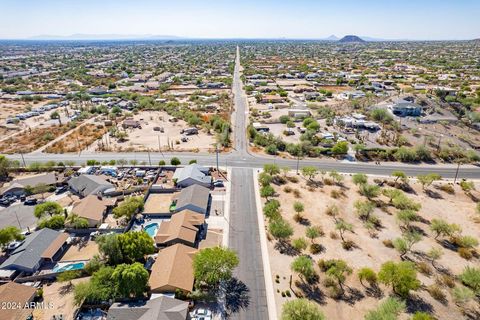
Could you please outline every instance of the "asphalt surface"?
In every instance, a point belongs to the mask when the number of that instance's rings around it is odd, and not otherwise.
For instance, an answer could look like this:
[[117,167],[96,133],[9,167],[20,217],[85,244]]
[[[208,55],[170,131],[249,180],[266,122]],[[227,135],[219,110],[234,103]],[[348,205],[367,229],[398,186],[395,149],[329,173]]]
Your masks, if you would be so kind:
[[34,210],[34,206],[26,206],[20,203],[15,203],[8,207],[0,206],[0,229],[9,226],[13,226],[17,227],[22,230],[33,226],[37,223],[37,218],[33,215]]
[[229,240],[229,246],[237,252],[240,262],[234,274],[237,278],[245,283],[249,287],[250,304],[247,309],[243,310],[233,315],[231,319],[246,320],[257,320],[268,319],[268,314],[262,257],[255,201],[255,195],[253,185],[253,170],[245,168],[236,168],[232,170],[231,199],[230,203]]

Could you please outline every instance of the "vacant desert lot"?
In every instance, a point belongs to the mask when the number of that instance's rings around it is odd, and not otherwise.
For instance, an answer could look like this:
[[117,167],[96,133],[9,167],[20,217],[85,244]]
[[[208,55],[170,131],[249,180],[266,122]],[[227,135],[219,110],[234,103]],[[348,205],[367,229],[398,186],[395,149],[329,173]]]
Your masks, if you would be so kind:
[[17,153],[26,153],[34,151],[45,145],[49,142],[53,140],[66,132],[70,129],[68,125],[53,125],[51,126],[43,126],[25,130],[22,132],[4,140],[0,141],[0,152],[8,154]]
[[[374,292],[365,287],[359,282],[357,273],[360,268],[369,267],[378,273],[382,264],[388,261],[401,262],[400,254],[393,248],[384,244],[401,236],[406,230],[399,222],[396,215],[399,210],[393,207],[387,197],[381,194],[370,199],[376,206],[371,214],[379,218],[381,226],[370,231],[359,217],[355,205],[355,201],[366,201],[367,198],[359,194],[359,187],[352,183],[352,175],[341,175],[344,179],[338,183],[327,174],[314,176],[313,181],[300,175],[280,173],[271,184],[276,192],[273,198],[281,202],[280,214],[293,228],[293,234],[284,246],[268,232],[268,246],[277,308],[280,315],[282,304],[289,299],[294,299],[296,293],[316,301],[325,314],[327,319],[362,319],[368,310],[376,308],[382,299],[392,294],[391,289],[379,283],[379,290]],[[461,273],[466,266],[479,266],[478,253],[468,260],[461,257],[454,246],[445,237],[436,239],[430,228],[431,219],[443,219],[450,223],[458,224],[462,228],[461,235],[472,236],[480,240],[480,216],[476,211],[476,203],[479,197],[479,191],[471,191],[469,196],[457,185],[444,181],[436,181],[424,191],[421,184],[413,178],[407,184],[412,188],[404,194],[415,202],[421,204],[417,221],[411,223],[407,230],[415,230],[423,235],[420,241],[412,246],[412,251],[406,254],[403,259],[413,261],[416,265],[427,264],[431,272],[429,276],[418,271],[418,278],[423,285],[419,290],[412,292],[407,302],[407,309],[410,314],[419,310],[430,312],[438,319],[467,319],[453,300],[451,294],[452,289],[440,280],[449,275],[453,278]],[[317,262],[321,259],[343,259],[354,271],[345,279],[345,295],[336,298],[330,288],[325,285],[326,274],[320,270]],[[291,247],[291,240],[303,237],[309,245],[303,253],[313,259],[315,272],[320,278],[307,286],[290,268],[291,262],[302,254]],[[315,255],[310,252],[311,239],[306,238],[306,231],[309,226],[315,226],[323,230],[322,235],[312,241],[321,245],[321,252]],[[344,240],[353,242],[354,248],[344,250],[336,224],[340,219],[351,224],[354,230],[344,232]],[[368,185],[381,184],[381,189],[395,189],[399,184],[394,185],[394,178],[368,177]],[[437,283],[446,298],[442,301],[436,301],[427,290]],[[443,255],[435,263],[435,268],[426,254],[431,248],[442,249]],[[295,217],[294,202],[301,202],[304,207],[301,220]],[[439,189],[442,184],[453,187],[454,194]],[[338,209],[338,214],[334,216],[327,214],[333,206]],[[468,306],[479,310],[478,306],[469,302]],[[410,319],[405,313],[400,319]],[[457,278],[456,285],[461,285]],[[290,287],[290,276],[293,277]],[[266,221],[268,231],[268,219]]]
[[[170,117],[167,113],[159,111],[143,111],[132,118],[141,122],[141,128],[127,129],[128,136],[126,142],[119,142],[113,138],[103,139],[108,141],[107,149],[110,151],[158,151],[160,146],[163,151],[206,151],[213,150],[216,140],[214,135],[199,131],[199,135],[190,135],[187,142],[181,142],[182,135],[181,130],[190,127],[185,121],[181,120],[177,122],[169,122]],[[88,150],[94,150],[101,149],[98,144],[102,142],[97,141]],[[154,130],[155,127],[163,128],[164,132]]]

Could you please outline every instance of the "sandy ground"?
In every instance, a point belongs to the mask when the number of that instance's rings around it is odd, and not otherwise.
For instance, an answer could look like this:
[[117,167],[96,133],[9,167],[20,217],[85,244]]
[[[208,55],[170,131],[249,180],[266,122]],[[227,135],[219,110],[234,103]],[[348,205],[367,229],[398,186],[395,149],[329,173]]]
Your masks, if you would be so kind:
[[[305,206],[304,218],[312,225],[323,227],[325,235],[315,241],[325,247],[324,252],[311,256],[316,263],[319,259],[344,259],[354,271],[347,279],[347,286],[359,290],[361,296],[357,302],[330,299],[325,295],[327,291],[323,284],[319,285],[320,292],[316,296],[321,308],[328,319],[362,319],[365,313],[378,305],[379,300],[366,294],[365,290],[357,280],[356,271],[363,267],[369,267],[378,272],[382,263],[392,260],[400,261],[399,254],[394,250],[383,245],[382,240],[398,238],[402,233],[396,221],[395,215],[396,209],[388,206],[386,212],[378,208],[374,212],[382,221],[383,228],[378,232],[378,238],[372,238],[356,215],[353,205],[356,200],[364,198],[357,193],[358,188],[352,184],[347,175],[343,188],[336,186],[325,186],[308,190],[305,178],[299,177],[299,184],[291,183],[275,188],[279,195],[278,199],[281,203],[282,215],[294,228],[292,239],[305,236],[306,226],[294,221],[293,203],[300,200]],[[442,199],[432,199],[423,192],[420,184],[410,181],[415,193],[407,195],[423,205],[418,214],[427,221],[436,218],[444,219],[451,223],[458,223],[462,228],[463,234],[480,238],[480,226],[475,223],[475,204],[459,187],[455,185],[455,195],[450,195],[433,187],[429,188],[438,193]],[[278,312],[281,312],[281,305],[289,298],[282,298],[280,293],[287,290],[293,291],[289,288],[290,266],[295,257],[281,254],[274,247],[277,241],[271,240],[268,245]],[[346,233],[345,238],[354,241],[358,247],[348,252],[342,248],[340,239],[332,239],[329,234],[336,231],[333,218],[325,214],[327,207],[334,204],[340,209],[340,217],[354,225],[354,233]],[[462,319],[460,311],[451,300],[448,290],[444,289],[449,302],[445,305],[436,301],[425,291],[419,291],[414,294],[426,302],[439,319]],[[454,274],[458,274],[468,265],[478,265],[478,258],[468,261],[460,257],[456,252],[443,248],[444,255],[436,264],[448,269]],[[440,244],[433,239],[433,235],[426,223],[416,222],[413,225],[423,230],[427,235],[418,243],[412,249],[419,252],[426,252],[432,247],[441,248]],[[435,274],[429,277],[418,273],[418,277],[424,285],[432,285],[435,280]],[[300,190],[300,199],[284,191],[285,186]],[[345,196],[334,200],[330,195],[332,190],[343,190]],[[321,283],[325,276],[314,263]],[[383,288],[384,295],[388,295],[391,290]],[[380,196],[379,200],[388,202],[387,198]],[[275,276],[279,275],[279,283],[275,283]],[[293,283],[298,279],[298,275],[293,275]],[[369,182],[373,184],[373,178],[369,178]],[[437,186],[445,182],[436,182]]]
[[[213,134],[209,135],[202,131],[197,135],[188,136],[188,142],[181,142],[182,134],[179,132],[183,129],[190,127],[185,121],[181,120],[175,123],[167,121],[170,117],[167,113],[159,111],[143,111],[138,114],[133,116],[133,119],[141,122],[142,129],[127,129],[128,139],[126,142],[117,142],[115,138],[103,138],[109,140],[108,148],[112,150],[125,151],[129,150],[136,151],[158,151],[160,143],[162,151],[168,151],[168,144],[173,145],[173,150],[178,151],[206,151],[213,150],[216,140]],[[88,148],[88,150],[98,150],[98,141]],[[164,133],[152,130],[155,127],[164,127]]]
[[222,246],[223,232],[221,229],[209,229],[207,233],[207,235],[206,239],[202,240],[199,245],[199,249],[209,248],[211,247]]
[[[35,320],[39,320],[54,319],[51,317],[56,316],[63,315],[62,319],[67,320],[73,320],[73,315],[77,308],[74,304],[74,295],[73,288],[68,288],[68,283],[57,283],[59,282],[43,286],[44,294],[44,303],[48,305],[50,302],[54,308],[35,309],[33,314]],[[75,285],[82,282],[88,281],[89,278],[74,279],[71,284]]]
[[70,247],[62,258],[61,261],[67,261],[86,260],[90,260],[95,255],[99,253],[98,250],[98,246],[95,241],[87,241],[89,242],[85,245],[81,244],[72,246]]

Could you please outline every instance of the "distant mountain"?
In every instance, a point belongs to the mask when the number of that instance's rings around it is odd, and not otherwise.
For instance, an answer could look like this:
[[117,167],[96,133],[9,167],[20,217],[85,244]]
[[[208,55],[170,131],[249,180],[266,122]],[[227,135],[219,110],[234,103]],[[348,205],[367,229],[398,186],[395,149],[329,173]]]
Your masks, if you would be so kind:
[[333,35],[329,36],[329,37],[324,39],[324,40],[331,41],[338,41],[339,39],[337,36]]
[[134,35],[112,34],[74,34],[65,36],[51,35],[42,35],[34,36],[27,39],[34,40],[177,40],[182,39],[181,37],[166,35]]
[[366,41],[359,37],[354,35],[347,35],[345,36],[339,40],[339,42],[344,43],[362,43],[366,42]]

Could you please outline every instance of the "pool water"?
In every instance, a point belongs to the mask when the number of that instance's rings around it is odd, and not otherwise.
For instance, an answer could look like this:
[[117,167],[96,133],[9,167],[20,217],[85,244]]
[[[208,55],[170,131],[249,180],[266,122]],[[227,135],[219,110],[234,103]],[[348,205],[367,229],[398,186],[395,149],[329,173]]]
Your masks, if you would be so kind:
[[60,272],[76,270],[80,270],[84,268],[86,263],[84,262],[79,262],[75,263],[71,263],[63,265],[58,264],[54,267],[53,272]]
[[151,237],[155,237],[158,229],[159,228],[159,224],[157,223],[152,223],[145,226],[144,229]]

